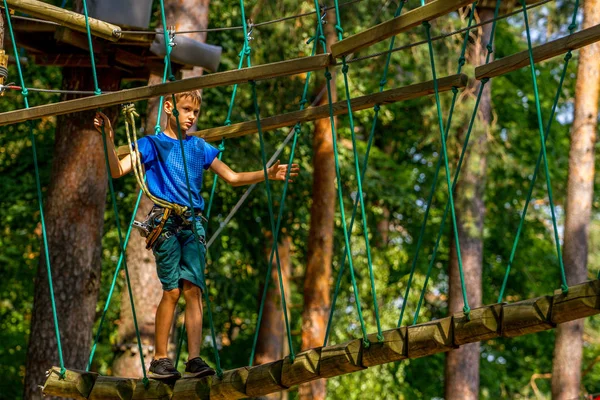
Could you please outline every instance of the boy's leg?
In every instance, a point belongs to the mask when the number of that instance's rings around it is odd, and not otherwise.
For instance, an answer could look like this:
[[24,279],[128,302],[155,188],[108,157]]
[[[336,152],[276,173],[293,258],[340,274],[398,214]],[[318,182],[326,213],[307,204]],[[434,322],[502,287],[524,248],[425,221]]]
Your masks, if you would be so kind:
[[155,323],[155,350],[154,359],[167,358],[168,356],[168,341],[176,306],[181,293],[180,288],[175,288],[175,289],[163,291],[163,295],[157,309]]
[[186,280],[183,280],[183,292],[186,303],[185,314],[185,324],[187,333],[189,358],[190,360],[199,356],[202,342],[202,332],[203,314],[202,293],[201,289],[197,286]]

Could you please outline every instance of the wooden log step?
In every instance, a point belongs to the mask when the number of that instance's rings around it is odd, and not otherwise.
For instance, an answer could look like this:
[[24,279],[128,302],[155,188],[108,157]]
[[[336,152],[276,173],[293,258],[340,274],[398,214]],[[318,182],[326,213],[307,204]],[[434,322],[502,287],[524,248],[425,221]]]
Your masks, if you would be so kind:
[[368,339],[370,342],[370,346],[363,350],[363,354],[362,363],[365,367],[369,367],[373,366],[401,360],[407,358],[407,330],[406,326],[401,328],[395,329],[382,332],[383,336],[383,341],[379,341],[376,333],[368,335]]
[[168,400],[172,397],[175,380],[165,380],[149,379],[149,385],[145,386],[141,379],[136,381],[136,384],[132,398],[134,400],[148,399],[157,400]]
[[568,293],[563,293],[559,290],[554,296],[552,307],[552,323],[557,324],[590,316],[598,313],[600,309],[600,281],[596,280],[582,283],[568,288]]
[[543,296],[537,298],[525,300],[510,304],[504,305],[502,311],[502,336],[509,337],[520,336],[545,330],[555,327],[550,321],[550,314],[553,300],[551,296]]
[[[536,63],[564,54],[568,51],[581,48],[596,42],[600,40],[600,24],[592,27],[585,29],[568,36],[537,46],[533,48],[533,58]],[[510,72],[515,71],[530,64],[529,54],[527,50],[502,58],[498,59],[486,65],[478,66],[475,70],[476,79],[490,78],[506,74]]]
[[430,21],[438,17],[449,13],[472,3],[472,0],[435,0],[423,6],[414,9],[391,20],[387,21],[342,40],[331,45],[332,56],[336,58],[342,57],[406,31],[427,21]]
[[[85,18],[83,14],[78,13],[61,8],[41,1],[33,0],[6,0],[9,8],[22,12],[30,16],[54,22],[66,27],[85,33],[87,33]],[[93,18],[89,18],[89,22],[91,34],[113,42],[119,40],[121,28],[119,26],[112,24]]]
[[282,385],[281,380],[284,359],[278,361],[251,367],[249,368],[246,386],[246,394],[251,397],[257,397],[288,389],[288,387]]
[[66,370],[64,379],[60,377],[61,368],[54,366],[48,373],[48,377],[42,390],[42,393],[46,396],[53,396],[66,397],[74,399],[87,399],[93,387],[98,374],[96,373],[77,370]]
[[287,387],[298,385],[302,383],[308,382],[319,378],[319,366],[321,354],[321,348],[313,348],[297,354],[293,362],[291,360],[289,356],[284,359],[282,369],[281,380],[281,384]]
[[330,54],[322,54],[317,56],[306,57],[267,64],[259,65],[253,67],[216,73],[170,82],[119,91],[96,96],[92,96],[8,112],[0,113],[0,126],[21,122],[28,120],[101,108],[119,104],[128,103],[159,96],[211,87],[224,86],[256,80],[287,76],[326,68],[330,63]]
[[136,379],[102,376],[98,376],[89,396],[89,400],[131,400],[136,386]]
[[408,358],[418,358],[442,352],[448,351],[454,348],[453,341],[453,327],[452,316],[424,323],[407,327],[408,347]]
[[324,347],[321,349],[320,372],[319,374],[321,378],[327,378],[341,375],[366,369],[362,364],[362,358],[363,346],[362,339],[356,339],[349,342],[338,345]]
[[246,384],[248,376],[248,367],[243,367],[232,370],[224,371],[222,378],[218,378],[216,375],[212,377],[212,383],[210,389],[210,399],[213,400],[217,399],[222,400],[239,399],[246,398]]
[[201,378],[181,378],[176,381],[173,391],[172,400],[206,400],[210,399],[210,395],[212,382],[212,376]]
[[468,320],[464,313],[457,313],[453,315],[454,333],[454,345],[458,346],[463,344],[486,340],[500,336],[502,304],[491,305],[472,309]]
[[[378,93],[357,97],[351,100],[352,111],[358,111],[373,107],[377,104],[387,104],[414,99],[434,93],[434,81],[428,81],[403,87],[388,90]],[[329,104],[316,107],[312,107],[302,110],[261,119],[261,127],[264,132],[290,126],[300,123],[329,117]],[[212,128],[190,133],[188,134],[203,137],[207,142],[212,142],[227,138],[232,138],[257,133],[257,127],[256,120],[252,120],[227,126]],[[453,87],[462,88],[466,86],[469,77],[463,74],[458,74],[438,79],[439,92],[450,91]],[[343,100],[333,104],[333,111],[336,116],[348,114],[347,102]]]

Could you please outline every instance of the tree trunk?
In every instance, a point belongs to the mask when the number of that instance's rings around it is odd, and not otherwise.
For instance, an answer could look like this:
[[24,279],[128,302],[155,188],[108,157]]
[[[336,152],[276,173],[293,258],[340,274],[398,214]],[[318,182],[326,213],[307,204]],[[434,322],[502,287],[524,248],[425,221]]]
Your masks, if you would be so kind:
[[[106,202],[107,177],[101,137],[92,126],[94,111],[58,116],[55,138],[54,157],[50,184],[44,208],[51,265],[65,367],[84,370],[89,354],[101,274],[101,243]],[[30,339],[28,350],[24,398],[29,399],[42,399],[42,394],[37,386],[44,383],[46,370],[58,363],[57,341],[54,328],[44,252],[42,249],[36,280]],[[64,68],[63,73],[63,89],[93,90],[93,83],[89,69],[75,68]],[[103,90],[112,91],[119,89],[120,79],[118,72],[99,74],[99,85]],[[104,110],[113,122],[117,115],[117,107]],[[63,100],[74,98],[79,96],[67,96]]]
[[[281,293],[279,289],[279,281],[276,261],[274,256],[272,268],[271,279],[267,293],[258,339],[255,356],[255,364],[258,365],[282,359],[289,351],[286,328],[285,329],[284,318],[281,301]],[[289,296],[290,292],[289,280],[291,273],[291,258],[290,254],[291,242],[291,238],[281,232],[278,247],[279,255],[284,287],[286,291],[286,300],[289,310]],[[283,400],[288,398],[288,392],[281,392],[268,395],[263,398],[268,399],[276,399]],[[271,247],[269,246],[266,257],[270,257]],[[265,287],[260,287],[261,295]]]
[[[487,163],[487,135],[492,116],[491,103],[491,84],[487,83],[481,99],[478,115],[477,127],[473,130],[459,180],[454,193],[458,231],[466,286],[470,308],[481,306],[482,301],[482,283],[481,279],[483,256],[483,227],[485,210],[484,197]],[[449,400],[456,399],[466,400],[479,398],[479,366],[480,362],[479,343],[472,343],[447,353],[445,371],[445,398]],[[462,295],[455,239],[452,229],[451,234],[449,285],[449,314],[462,311],[464,304]],[[485,63],[486,49],[490,35],[491,25],[486,25],[477,31],[477,40],[469,50],[467,56],[469,65],[477,65]],[[485,8],[477,11],[479,20],[486,20],[493,17],[493,10]],[[468,89],[472,95],[476,95],[480,89],[480,83],[471,82]]]
[[[131,237],[127,252],[127,260],[135,303],[137,317],[143,346],[146,370],[153,356],[153,348],[156,310],[162,294],[161,284],[156,275],[155,261],[151,251],[146,250],[144,238],[134,232]],[[140,358],[138,354],[137,341],[128,294],[126,290],[122,292],[120,323],[118,331],[119,352],[113,363],[113,372],[114,376],[141,377],[142,373]],[[184,31],[204,28],[208,27],[208,10],[209,0],[186,0],[182,1],[168,0],[165,5],[167,24],[173,23],[175,30]],[[154,128],[158,114],[159,98],[149,99],[147,111],[147,118],[144,128],[144,134],[154,134]],[[144,196],[135,218],[139,221],[143,221],[152,206],[152,202]],[[149,80],[149,85],[161,83],[163,78],[163,71],[152,71]],[[202,75],[202,68],[196,67],[192,70],[183,71],[183,78]],[[199,41],[206,42],[206,32],[184,35]],[[164,129],[166,119],[162,112],[161,124]]]
[[[313,164],[314,168],[311,213],[311,220],[308,247],[308,256],[304,284],[304,305],[302,317],[302,349],[308,349],[323,345],[331,302],[330,289],[336,198],[336,191],[335,184],[336,176],[330,118],[315,121],[313,140]],[[321,400],[326,398],[326,381],[322,379],[299,386],[299,399],[304,400],[312,399]],[[336,35],[333,29],[335,25],[335,13],[328,13],[329,22],[325,26],[328,46],[336,41]],[[335,87],[335,74],[332,70],[333,78],[331,82],[332,102],[337,101],[337,93]],[[320,104],[327,104],[327,96],[324,96]]]
[[[567,281],[570,286],[585,281],[587,277],[588,243],[589,224],[591,214],[595,167],[594,160],[594,149],[596,138],[600,84],[600,44],[595,43],[580,50],[574,109],[575,113],[571,137],[571,145],[569,157],[569,163],[564,241],[564,259]],[[553,363],[552,384],[552,398],[558,400],[578,398],[580,393],[584,320],[579,320],[559,325],[556,330],[556,338]],[[600,24],[600,0],[585,0],[584,5],[584,14],[583,29]]]

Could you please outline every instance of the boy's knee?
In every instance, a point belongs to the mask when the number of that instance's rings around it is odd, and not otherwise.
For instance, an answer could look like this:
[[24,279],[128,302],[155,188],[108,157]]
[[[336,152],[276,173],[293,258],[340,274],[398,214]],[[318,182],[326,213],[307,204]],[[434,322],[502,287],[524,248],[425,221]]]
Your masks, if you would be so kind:
[[178,288],[174,288],[176,289],[168,290],[164,290],[163,293],[163,298],[169,301],[176,303],[179,299],[181,294],[181,290]]
[[192,297],[196,297],[200,296],[202,292],[201,291],[200,287],[199,287],[188,281],[184,280],[183,291],[184,296],[186,299]]

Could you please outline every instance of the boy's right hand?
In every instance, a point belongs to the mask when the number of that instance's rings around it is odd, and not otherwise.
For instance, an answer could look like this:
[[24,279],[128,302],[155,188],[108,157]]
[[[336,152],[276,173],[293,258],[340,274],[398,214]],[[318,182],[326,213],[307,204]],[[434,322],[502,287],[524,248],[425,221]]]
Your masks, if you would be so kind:
[[97,112],[95,117],[94,120],[94,126],[98,132],[102,133],[102,126],[106,127],[105,128],[105,133],[107,133],[111,141],[114,141],[114,132],[111,125],[110,119],[104,114],[100,112]]

